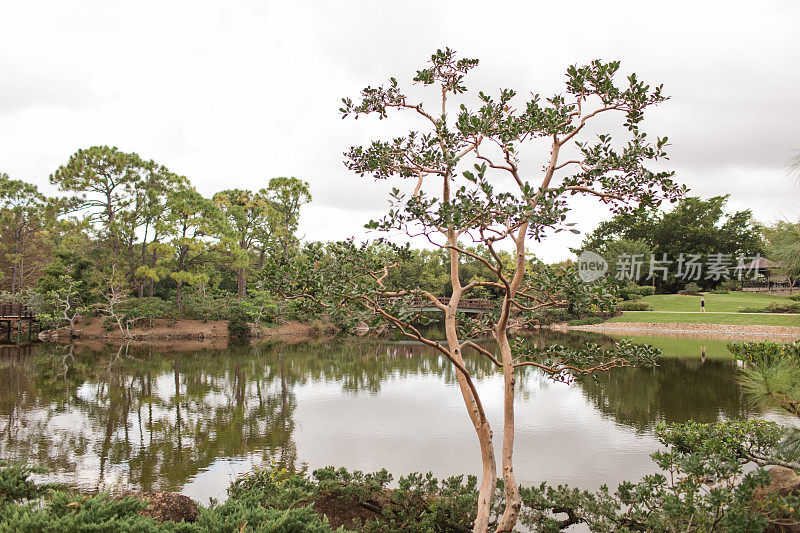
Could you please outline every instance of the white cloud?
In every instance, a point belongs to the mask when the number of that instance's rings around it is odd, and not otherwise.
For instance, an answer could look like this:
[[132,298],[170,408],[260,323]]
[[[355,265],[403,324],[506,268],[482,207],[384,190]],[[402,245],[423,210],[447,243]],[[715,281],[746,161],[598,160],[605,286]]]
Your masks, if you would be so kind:
[[[206,1],[158,2],[56,1],[6,2],[0,9],[0,168],[12,175],[45,186],[49,174],[78,148],[106,143],[153,158],[188,176],[207,194],[226,187],[259,188],[272,176],[293,175],[310,181],[315,204],[307,212],[302,225],[308,239],[330,239],[360,232],[364,222],[385,207],[387,185],[350,175],[340,161],[347,146],[401,132],[410,122],[342,121],[337,113],[341,96],[355,96],[364,85],[380,83],[392,74],[406,81],[435,48],[447,45],[482,61],[473,78],[475,86],[494,92],[501,86],[545,95],[559,90],[566,65],[595,58],[623,60],[622,69],[663,84],[673,98],[647,121],[655,133],[671,137],[671,164],[680,179],[702,196],[732,193],[731,208],[751,207],[762,220],[797,215],[797,185],[783,172],[793,149],[799,148],[800,39],[795,36],[800,4],[776,0],[761,2],[674,2],[664,6],[632,1],[551,3],[517,2],[307,2]],[[542,246],[541,258],[563,258],[580,237],[560,238]],[[603,213],[588,206],[576,213],[580,227],[589,231]]]

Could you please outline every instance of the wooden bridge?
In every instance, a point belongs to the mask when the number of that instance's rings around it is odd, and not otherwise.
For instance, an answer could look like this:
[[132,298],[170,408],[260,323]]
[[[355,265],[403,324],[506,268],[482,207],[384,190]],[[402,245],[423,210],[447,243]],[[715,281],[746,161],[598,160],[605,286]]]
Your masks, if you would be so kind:
[[[496,300],[480,299],[462,299],[459,300],[458,311],[462,313],[483,314],[489,313],[499,306],[500,302]],[[411,303],[411,308],[418,311],[427,312],[442,312],[439,308],[435,307],[431,301],[427,298],[421,297],[416,297]],[[451,298],[447,297],[439,297],[438,300],[445,305],[449,305]]]
[[24,340],[23,327],[24,323],[27,323],[27,336],[29,341],[33,334],[33,325],[36,320],[36,315],[26,306],[22,304],[0,304],[0,325],[2,325],[4,340],[11,344],[12,342],[12,335],[13,325],[17,324],[17,341]]

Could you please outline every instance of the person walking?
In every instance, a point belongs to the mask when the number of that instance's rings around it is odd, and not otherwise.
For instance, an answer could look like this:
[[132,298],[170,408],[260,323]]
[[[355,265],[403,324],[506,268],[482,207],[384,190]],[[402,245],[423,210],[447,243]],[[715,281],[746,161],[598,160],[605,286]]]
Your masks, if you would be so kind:
[[701,312],[705,313],[705,301],[703,297],[701,297],[700,304]]

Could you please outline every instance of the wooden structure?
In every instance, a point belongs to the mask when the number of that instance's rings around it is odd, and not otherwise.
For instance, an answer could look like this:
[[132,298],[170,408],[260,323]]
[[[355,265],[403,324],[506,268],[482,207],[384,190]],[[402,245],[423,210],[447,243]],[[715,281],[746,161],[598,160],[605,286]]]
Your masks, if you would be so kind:
[[[462,299],[459,302],[458,311],[463,313],[482,314],[489,313],[499,305],[499,301],[484,299]],[[433,305],[429,299],[422,297],[416,297],[411,303],[411,308],[417,311],[426,312],[440,312],[441,310]],[[449,297],[440,297],[439,300],[442,304],[447,305],[451,302]],[[382,306],[387,301],[380,301]]]
[[[788,277],[781,272],[782,265],[778,262],[775,262],[765,258],[759,258],[740,268],[741,269],[742,281],[741,286],[743,291],[750,292],[785,293],[790,295],[798,290],[798,280]],[[735,275],[739,276],[739,269],[734,269]],[[750,279],[744,279],[748,274],[752,276]]]
[[10,344],[12,343],[12,333],[16,324],[16,329],[18,333],[17,340],[21,340],[23,336],[24,326],[27,325],[28,340],[30,340],[33,334],[33,325],[36,320],[36,316],[27,306],[20,304],[0,304],[0,323],[3,327],[5,340]]

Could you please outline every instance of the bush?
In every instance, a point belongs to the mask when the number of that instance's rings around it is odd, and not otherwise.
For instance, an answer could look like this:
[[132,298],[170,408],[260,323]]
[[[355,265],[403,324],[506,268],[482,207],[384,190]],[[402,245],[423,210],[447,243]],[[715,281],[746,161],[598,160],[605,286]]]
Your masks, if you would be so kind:
[[707,292],[710,294],[729,294],[729,291],[724,289],[718,289],[712,289]]
[[648,285],[643,286],[635,286],[633,293],[642,296],[650,296],[655,294],[655,287]]
[[791,295],[788,297],[792,300],[796,301],[800,301],[800,294],[795,294],[797,295]]
[[748,307],[739,309],[738,312],[743,313],[800,313],[800,303],[796,304],[780,304],[776,302],[772,302],[765,307],[759,308],[752,308]]
[[228,330],[230,338],[237,338],[242,339],[247,338],[251,335],[251,331],[249,323],[250,315],[244,305],[232,305],[230,311],[228,325]]
[[679,294],[696,295],[700,294],[701,288],[698,284],[694,282],[690,282],[685,285],[683,291],[679,291]]
[[733,355],[735,359],[758,365],[768,365],[776,363],[786,359],[792,359],[800,361],[800,341],[791,344],[785,343],[778,343],[770,341],[764,341],[748,342],[736,341],[727,343],[727,348]]
[[730,279],[722,282],[718,285],[718,289],[726,290],[731,292],[735,291],[740,290],[741,286],[741,282],[735,279]]
[[166,301],[156,297],[144,297],[142,298],[133,298],[123,303],[119,306],[119,313],[123,321],[129,322],[132,326],[141,325],[146,323],[148,327],[152,327],[155,319],[165,319],[175,322],[177,319],[177,312],[172,301]]
[[652,306],[648,302],[638,301],[622,301],[617,307],[618,310],[623,311],[652,311]]
[[649,296],[655,294],[655,287],[647,285],[636,285],[631,283],[618,289],[618,295],[624,300],[633,300],[638,299],[644,296]]
[[605,319],[601,317],[588,317],[586,318],[570,320],[567,325],[574,326],[591,325],[605,322]]
[[184,316],[191,319],[202,320],[226,320],[230,319],[232,303],[235,302],[232,296],[221,294],[212,294],[193,293],[182,296],[182,309]]

